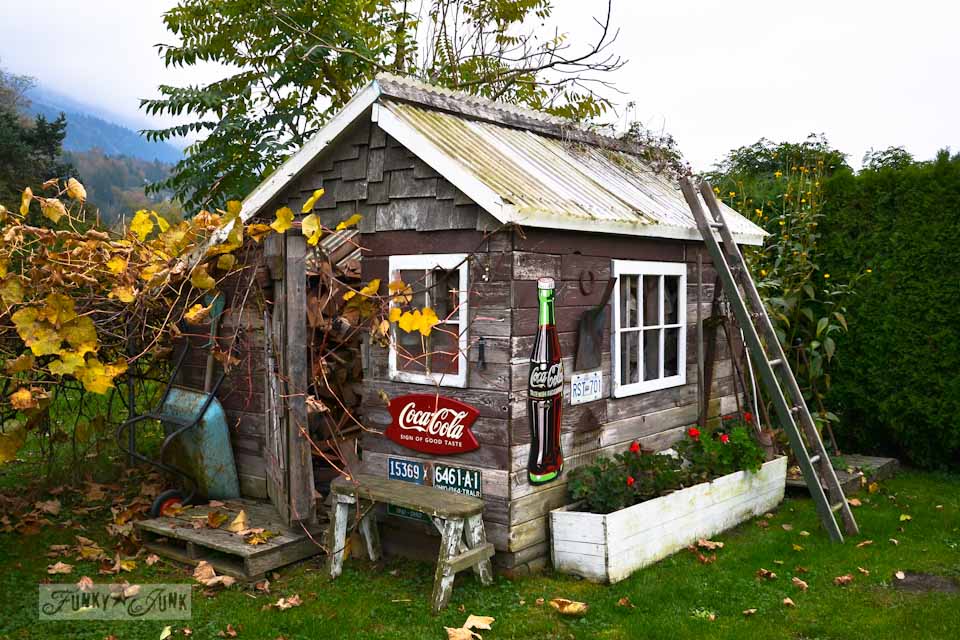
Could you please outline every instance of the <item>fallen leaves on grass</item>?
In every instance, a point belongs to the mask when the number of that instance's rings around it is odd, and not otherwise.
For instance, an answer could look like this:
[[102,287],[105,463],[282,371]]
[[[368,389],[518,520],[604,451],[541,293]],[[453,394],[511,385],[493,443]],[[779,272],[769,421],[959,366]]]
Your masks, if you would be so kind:
[[856,545],[856,548],[862,548],[873,544],[873,540],[864,540]]
[[759,568],[756,573],[756,578],[770,581],[768,580],[775,580],[777,577],[776,573],[773,572],[764,568]]
[[302,603],[302,598],[297,594],[287,597],[281,597],[274,603],[263,608],[266,609],[271,608],[275,608],[281,611],[300,606]]
[[912,516],[904,513],[899,516],[899,521],[902,522],[910,521],[912,520]]
[[783,530],[789,532],[793,530],[794,529],[793,525],[788,523],[785,523],[781,525],[781,526]]
[[159,640],[166,640],[172,636],[172,627],[168,625],[164,627],[159,637]]
[[470,614],[462,626],[457,628],[444,627],[447,633],[448,640],[465,640],[482,639],[481,635],[473,631],[473,629],[486,630],[490,630],[495,618],[488,616],[478,616]]
[[904,580],[906,576],[904,572],[902,571],[898,571],[894,574],[897,580]]
[[550,605],[562,615],[575,616],[583,616],[588,612],[589,606],[585,603],[562,598],[555,598],[550,601]]
[[228,587],[232,585],[236,582],[235,578],[228,576],[218,576],[213,567],[208,561],[201,561],[196,567],[193,574],[195,580],[208,587],[212,587],[219,586]]
[[59,500],[53,499],[48,501],[39,501],[35,504],[35,508],[44,513],[56,516],[61,512],[61,504]]
[[255,590],[264,593],[270,593],[270,580],[265,579],[255,583]]
[[718,549],[722,549],[724,546],[724,542],[714,541],[702,538],[697,541],[697,546],[711,551]]
[[228,623],[226,629],[218,632],[217,635],[219,637],[228,637],[232,638],[237,637],[238,633],[238,629],[235,629],[232,624]]
[[791,598],[788,597],[784,598],[782,602],[785,607],[791,608],[795,608],[796,606],[795,602],[791,599]]
[[152,566],[156,564],[160,559],[158,555],[154,554],[150,554],[145,558],[145,562],[148,566]]
[[635,608],[635,605],[633,605],[629,598],[625,596],[620,598],[617,602],[617,607]]
[[833,581],[835,585],[840,586],[844,586],[848,585],[853,582],[854,578],[852,574],[846,574],[839,576],[835,577]]
[[804,547],[801,545],[794,543],[792,546],[793,550],[797,552],[801,552],[804,551]]
[[793,577],[791,581],[793,585],[800,589],[802,591],[806,592],[809,586],[807,582],[796,577]]
[[759,611],[755,608],[751,608],[743,611],[742,613],[745,617],[749,617],[754,615]]
[[47,573],[52,575],[59,574],[68,574],[73,572],[73,566],[60,561],[52,565],[48,566]]
[[889,541],[889,542],[895,546],[897,546],[899,545],[899,541],[898,540],[894,538],[890,538]]
[[77,588],[82,592],[86,592],[93,588],[94,584],[93,580],[87,576],[83,576],[76,584]]
[[870,575],[870,571],[868,569],[861,567],[857,567],[858,571],[862,574],[868,576]]

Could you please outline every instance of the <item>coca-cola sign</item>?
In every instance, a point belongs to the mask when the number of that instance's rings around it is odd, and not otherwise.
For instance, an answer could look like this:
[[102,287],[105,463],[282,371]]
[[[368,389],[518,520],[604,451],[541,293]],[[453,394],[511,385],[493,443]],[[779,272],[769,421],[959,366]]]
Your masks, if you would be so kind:
[[392,398],[389,404],[389,410],[393,420],[384,433],[389,439],[407,448],[426,453],[440,455],[465,453],[480,447],[470,428],[480,413],[476,408],[454,399],[430,394],[411,394]]

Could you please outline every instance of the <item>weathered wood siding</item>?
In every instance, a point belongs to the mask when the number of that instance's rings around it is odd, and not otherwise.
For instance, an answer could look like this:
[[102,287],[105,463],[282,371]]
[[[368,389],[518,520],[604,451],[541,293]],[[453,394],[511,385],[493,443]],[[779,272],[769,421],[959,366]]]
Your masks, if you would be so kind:
[[[699,244],[689,242],[530,229],[513,235],[511,301],[512,317],[511,348],[509,524],[507,554],[499,556],[499,565],[520,570],[542,566],[549,552],[548,511],[569,503],[565,479],[571,470],[602,455],[609,456],[625,449],[635,439],[648,449],[665,449],[681,437],[684,427],[697,422],[696,325],[696,257]],[[611,370],[610,313],[601,347],[604,398],[576,406],[569,405],[569,382],[574,370],[578,324],[581,313],[599,302],[614,259],[682,262],[687,264],[687,381],[686,385],[622,398],[610,398]],[[528,484],[526,469],[530,438],[526,404],[526,390],[529,358],[537,323],[536,277],[551,276],[557,281],[556,317],[564,363],[565,385],[561,440],[565,457],[564,472],[558,480],[538,487]],[[735,409],[731,361],[724,343],[718,344],[710,417]],[[710,315],[713,273],[706,258],[701,295],[703,317]],[[590,292],[589,274],[593,272],[594,286]],[[588,293],[581,291],[581,275]]]
[[[225,350],[233,347],[233,354],[240,360],[230,368],[217,394],[226,414],[237,467],[242,496],[252,498],[267,498],[266,468],[264,455],[266,398],[264,357],[263,308],[271,304],[257,282],[257,271],[265,268],[262,249],[258,244],[245,248],[238,258],[238,263],[243,265],[238,272],[221,282],[220,288],[226,297],[226,308],[218,331],[220,347]],[[208,361],[209,326],[202,326],[190,335],[191,348],[186,358],[179,383],[191,388],[202,390]],[[215,360],[212,364],[214,380],[221,370],[221,364]]]

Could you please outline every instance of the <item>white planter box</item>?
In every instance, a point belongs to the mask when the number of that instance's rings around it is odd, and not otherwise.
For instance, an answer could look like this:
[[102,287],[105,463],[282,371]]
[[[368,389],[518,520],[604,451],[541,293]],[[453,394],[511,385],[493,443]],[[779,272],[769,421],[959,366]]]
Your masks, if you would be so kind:
[[784,495],[787,457],[780,457],[764,464],[756,473],[740,471],[608,514],[598,514],[574,511],[576,504],[551,511],[552,561],[556,571],[574,574],[596,581],[613,583],[627,578],[632,572],[656,562],[694,543],[700,538],[707,538],[730,528],[754,516],[765,513],[780,503]]

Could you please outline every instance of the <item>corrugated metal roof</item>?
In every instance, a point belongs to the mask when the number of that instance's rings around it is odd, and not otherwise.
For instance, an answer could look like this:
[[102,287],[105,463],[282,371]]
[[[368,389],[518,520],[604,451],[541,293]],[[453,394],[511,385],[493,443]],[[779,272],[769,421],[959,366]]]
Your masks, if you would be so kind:
[[[528,129],[518,128],[381,97],[379,104],[421,136],[446,157],[496,194],[512,211],[512,222],[536,226],[674,237],[698,237],[695,221],[677,183],[656,172],[637,156],[621,151],[545,135]],[[744,241],[760,242],[765,232],[729,207],[724,207],[724,212],[733,233]],[[433,167],[443,175],[443,167]]]

